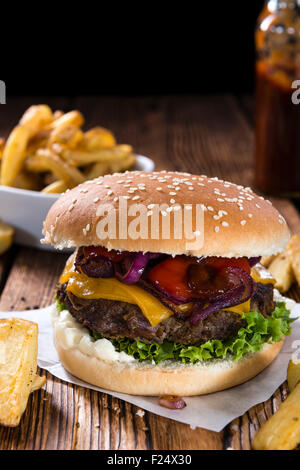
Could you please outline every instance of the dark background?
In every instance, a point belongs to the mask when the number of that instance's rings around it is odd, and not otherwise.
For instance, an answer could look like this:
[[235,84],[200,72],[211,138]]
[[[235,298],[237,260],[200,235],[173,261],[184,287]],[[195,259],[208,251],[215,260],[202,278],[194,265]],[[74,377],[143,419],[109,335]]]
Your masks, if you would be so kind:
[[1,79],[6,82],[7,96],[22,95],[55,95],[70,96],[96,94],[144,95],[149,94],[231,92],[249,92],[253,91],[254,30],[257,17],[262,8],[263,0],[215,0],[192,2],[164,2],[140,2],[134,7],[126,2],[124,12],[117,2],[111,4],[112,8],[109,13],[89,3],[85,10],[83,2],[74,17],[62,16],[58,9],[52,19],[51,9],[44,11],[43,21],[37,20],[20,32],[16,26],[6,37],[5,45],[2,49]]

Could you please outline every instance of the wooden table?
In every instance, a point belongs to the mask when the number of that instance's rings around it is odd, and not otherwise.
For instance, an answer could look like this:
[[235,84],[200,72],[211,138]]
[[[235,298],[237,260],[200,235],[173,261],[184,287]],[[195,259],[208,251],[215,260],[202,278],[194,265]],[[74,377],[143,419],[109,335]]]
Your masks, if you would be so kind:
[[[131,143],[137,152],[150,156],[156,161],[157,169],[172,169],[220,177],[247,186],[252,184],[253,133],[252,126],[252,100],[248,97],[237,97],[230,95],[192,96],[142,98],[80,97],[75,99],[57,98],[28,98],[8,99],[8,104],[1,107],[0,124],[0,135],[6,135],[25,109],[32,103],[48,102],[54,109],[80,109],[86,117],[86,127],[100,124],[113,130],[120,142]],[[145,412],[144,417],[137,414],[137,407],[107,395],[66,383],[41,370],[48,379],[45,387],[32,395],[20,425],[14,429],[0,427],[0,449],[219,449],[250,449],[250,442],[257,429],[275,412],[287,393],[287,387],[284,383],[269,400],[252,408],[246,413],[232,422],[220,433],[199,429],[193,430],[188,426]],[[0,259],[0,311],[29,309],[47,306],[52,302],[55,286],[66,256],[15,246]],[[292,230],[300,233],[300,217],[292,203],[286,200],[273,200],[275,204],[286,218]],[[290,295],[299,300],[299,290],[293,287]]]

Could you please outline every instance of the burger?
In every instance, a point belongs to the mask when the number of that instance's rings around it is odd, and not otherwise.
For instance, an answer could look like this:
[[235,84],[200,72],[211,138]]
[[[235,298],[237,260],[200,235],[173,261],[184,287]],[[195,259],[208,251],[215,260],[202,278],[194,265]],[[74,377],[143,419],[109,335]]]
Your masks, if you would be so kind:
[[53,313],[54,342],[62,364],[72,374],[85,381],[105,389],[136,395],[198,395],[219,391],[247,381],[268,366],[278,355],[285,336],[291,333],[290,310],[274,288],[274,279],[260,263],[260,257],[275,254],[283,250],[290,237],[286,222],[269,201],[253,193],[251,189],[218,179],[184,173],[163,172],[129,172],[104,176],[84,183],[63,194],[50,209],[44,224],[42,242],[60,249],[72,248],[76,249],[68,260],[56,290],[56,303]]

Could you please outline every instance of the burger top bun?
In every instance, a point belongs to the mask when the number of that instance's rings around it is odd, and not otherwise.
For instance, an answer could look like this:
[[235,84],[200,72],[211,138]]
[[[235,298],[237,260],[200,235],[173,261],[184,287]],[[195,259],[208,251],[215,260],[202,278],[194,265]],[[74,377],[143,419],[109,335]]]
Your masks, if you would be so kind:
[[[289,239],[290,234],[285,220],[269,201],[253,193],[251,189],[215,178],[168,171],[154,172],[140,172],[136,171],[104,176],[84,183],[65,193],[51,207],[44,224],[42,243],[51,244],[60,249],[78,246],[100,245],[110,249],[150,252],[159,252],[173,255],[182,254],[198,256],[246,257],[265,256],[278,253],[283,250]],[[116,228],[114,233],[110,231],[108,236],[102,233],[109,230],[99,223],[107,214],[108,209],[115,219],[115,226],[110,225],[110,230]],[[162,227],[170,221],[170,233],[162,235]],[[191,220],[192,231],[186,234],[186,227]],[[199,237],[200,243],[193,243],[191,235]],[[153,229],[158,220],[159,230]],[[118,230],[121,224],[123,233]],[[141,224],[136,223],[139,216]],[[136,234],[128,236],[128,232]]]

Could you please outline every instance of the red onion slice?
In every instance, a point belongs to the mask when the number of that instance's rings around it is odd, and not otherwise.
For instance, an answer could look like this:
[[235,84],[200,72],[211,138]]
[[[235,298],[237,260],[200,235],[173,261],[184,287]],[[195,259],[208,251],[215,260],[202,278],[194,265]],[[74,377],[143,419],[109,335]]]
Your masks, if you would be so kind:
[[147,265],[150,260],[161,256],[161,253],[146,253],[144,254],[141,252],[136,253],[132,262],[127,272],[123,274],[119,271],[119,267],[116,263],[115,268],[115,276],[122,282],[126,284],[133,284],[138,282],[144,272]]
[[186,405],[185,401],[181,398],[183,397],[173,396],[160,396],[158,400],[160,406],[164,406],[163,407],[175,410],[179,409],[183,409]]
[[203,302],[199,303],[196,303],[192,314],[190,318],[190,323],[195,326],[202,320],[208,317],[212,313],[220,309],[232,307],[245,302],[254,294],[255,288],[255,283],[249,274],[242,269],[235,267],[227,267],[226,270],[227,274],[235,277],[237,285],[219,297],[207,307],[203,308]]

